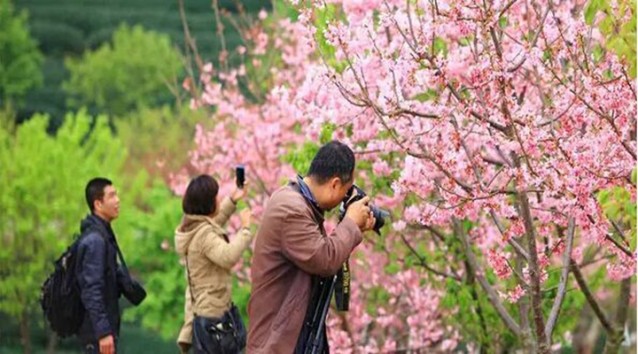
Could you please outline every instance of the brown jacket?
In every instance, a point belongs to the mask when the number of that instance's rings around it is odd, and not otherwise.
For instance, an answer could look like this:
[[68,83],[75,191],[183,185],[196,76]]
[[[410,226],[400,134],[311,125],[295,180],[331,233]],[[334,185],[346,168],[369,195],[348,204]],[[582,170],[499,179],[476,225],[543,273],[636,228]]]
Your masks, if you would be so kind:
[[[191,343],[192,331],[192,320],[194,314],[206,317],[220,317],[230,308],[232,289],[232,278],[231,269],[240,259],[243,252],[250,246],[252,235],[247,229],[242,229],[229,243],[223,226],[235,210],[235,206],[229,198],[225,198],[220,205],[219,213],[213,218],[199,215],[185,215],[181,224],[175,232],[175,244],[177,253],[187,262],[190,275],[190,290],[187,286],[185,294],[186,298],[184,322],[178,338],[178,342]],[[191,301],[191,290],[196,302]]]
[[298,191],[295,184],[280,188],[275,192],[268,203],[257,235],[251,269],[252,281],[252,293],[248,304],[249,326],[247,353],[252,354],[293,354],[309,302],[312,275],[329,276],[336,274],[342,264],[362,239],[362,235],[357,225],[351,220],[347,218],[339,224],[331,235],[327,236],[323,226],[323,215],[312,208]]

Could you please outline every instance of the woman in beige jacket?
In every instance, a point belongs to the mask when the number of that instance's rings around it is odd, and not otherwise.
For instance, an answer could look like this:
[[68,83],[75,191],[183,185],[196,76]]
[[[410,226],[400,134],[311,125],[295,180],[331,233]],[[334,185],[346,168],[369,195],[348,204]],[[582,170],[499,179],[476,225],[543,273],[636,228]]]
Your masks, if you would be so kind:
[[240,260],[243,251],[250,246],[253,236],[249,230],[251,211],[247,208],[240,212],[241,229],[230,241],[223,227],[235,210],[237,201],[246,195],[246,187],[235,190],[231,197],[225,197],[221,203],[218,194],[219,187],[215,179],[208,175],[201,175],[190,182],[184,196],[182,205],[184,216],[175,233],[175,242],[176,250],[186,265],[185,270],[187,280],[186,299],[184,322],[178,337],[178,344],[182,353],[187,352],[191,345],[193,332],[192,325],[194,315],[210,318],[220,318],[231,308],[232,280],[231,268]]

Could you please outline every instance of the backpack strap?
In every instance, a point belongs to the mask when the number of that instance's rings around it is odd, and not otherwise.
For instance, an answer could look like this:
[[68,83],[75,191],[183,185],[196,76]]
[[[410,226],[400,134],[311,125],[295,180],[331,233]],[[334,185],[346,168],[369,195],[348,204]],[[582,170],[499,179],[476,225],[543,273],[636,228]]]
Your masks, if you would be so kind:
[[[188,261],[188,250],[186,250],[185,255],[185,264],[187,272],[187,280],[189,288],[189,290],[191,298],[191,308],[195,308],[195,298],[193,292],[192,285],[189,268]],[[197,316],[195,311],[194,310],[192,315]]]

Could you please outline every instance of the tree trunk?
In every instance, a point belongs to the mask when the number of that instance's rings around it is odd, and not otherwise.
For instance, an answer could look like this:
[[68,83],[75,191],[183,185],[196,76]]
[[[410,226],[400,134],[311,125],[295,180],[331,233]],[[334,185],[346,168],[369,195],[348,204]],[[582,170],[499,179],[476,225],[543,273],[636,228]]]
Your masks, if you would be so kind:
[[[521,341],[523,345],[523,352],[526,353],[532,354],[537,352],[537,346],[532,333],[529,317],[530,305],[530,299],[529,294],[525,294],[518,302],[520,320],[522,332]],[[523,267],[527,261],[519,253],[515,265],[516,270],[519,274],[523,274]]]
[[55,354],[55,352],[57,345],[58,341],[58,337],[55,333],[51,331],[48,335],[48,341],[46,354]]
[[23,348],[23,354],[32,354],[31,340],[30,335],[28,316],[28,314],[25,309],[21,315],[20,322],[20,331],[21,341]]
[[538,256],[536,252],[536,239],[530,207],[527,195],[523,192],[518,195],[520,203],[520,213],[524,222],[529,255],[529,267],[531,298],[533,320],[536,338],[538,353],[545,354],[549,354],[550,352],[545,333],[545,323],[543,317],[542,301],[543,302],[540,285],[540,272],[538,260]]
[[629,300],[631,288],[631,276],[621,282],[619,298],[615,317],[612,326],[612,331],[607,333],[607,337],[605,345],[605,354],[617,354],[619,351],[624,338],[624,327],[627,320],[627,315],[629,311]]

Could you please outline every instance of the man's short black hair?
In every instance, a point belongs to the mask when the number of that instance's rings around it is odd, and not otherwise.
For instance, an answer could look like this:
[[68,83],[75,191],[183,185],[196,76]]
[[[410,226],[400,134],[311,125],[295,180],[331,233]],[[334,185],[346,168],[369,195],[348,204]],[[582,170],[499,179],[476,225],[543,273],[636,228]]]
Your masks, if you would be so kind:
[[94,202],[97,200],[101,200],[104,196],[104,189],[108,186],[112,185],[112,183],[109,179],[101,177],[97,177],[90,180],[87,184],[85,190],[85,198],[91,212],[94,213]]
[[313,159],[308,172],[308,176],[314,178],[318,183],[322,184],[334,177],[339,177],[343,183],[347,183],[352,180],[355,166],[355,157],[353,151],[346,145],[338,141],[334,140],[321,147]]
[[203,174],[193,179],[189,184],[184,195],[182,203],[182,209],[185,214],[198,215],[210,215],[214,213],[216,208],[216,199],[219,188],[217,181],[212,176]]

